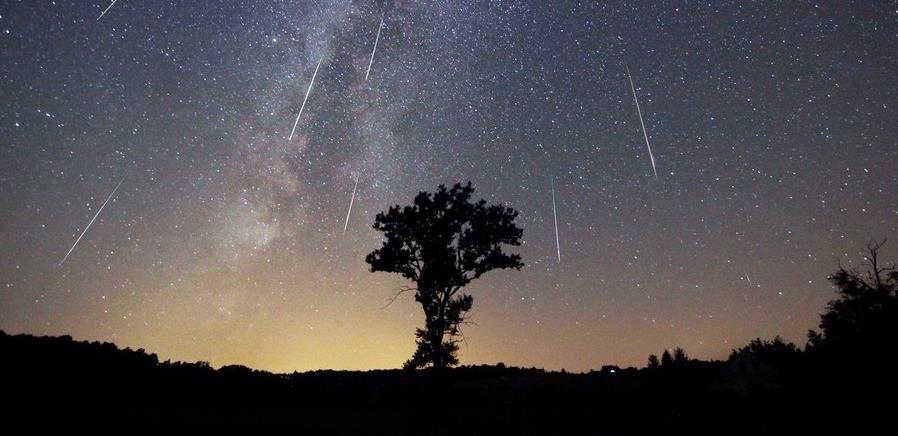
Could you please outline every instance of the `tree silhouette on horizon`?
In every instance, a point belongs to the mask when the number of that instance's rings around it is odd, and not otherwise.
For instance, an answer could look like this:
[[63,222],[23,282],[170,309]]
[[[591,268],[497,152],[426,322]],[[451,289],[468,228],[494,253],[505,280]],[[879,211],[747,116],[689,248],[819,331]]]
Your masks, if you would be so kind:
[[519,212],[500,204],[488,205],[485,200],[470,201],[474,191],[470,182],[465,185],[455,184],[451,189],[441,184],[434,193],[420,192],[414,199],[413,204],[404,207],[397,205],[377,215],[373,227],[384,234],[383,245],[366,256],[372,272],[379,271],[397,273],[414,283],[414,287],[404,288],[398,292],[415,291],[415,300],[422,305],[425,315],[425,327],[416,329],[417,348],[413,356],[403,365],[407,368],[420,368],[428,366],[443,368],[458,364],[457,356],[459,328],[472,306],[473,297],[459,292],[467,284],[493,269],[520,269],[523,265],[519,254],[509,254],[503,251],[503,245],[519,246],[523,231],[514,222]]
[[855,360],[862,358],[877,361],[873,356],[883,354],[891,358],[898,356],[898,349],[895,345],[898,340],[898,265],[884,263],[880,257],[883,242],[871,241],[867,245],[863,263],[860,270],[840,266],[838,271],[829,277],[838,294],[837,298],[829,302],[826,312],[821,315],[820,324],[821,332],[809,331],[809,347],[850,354]]

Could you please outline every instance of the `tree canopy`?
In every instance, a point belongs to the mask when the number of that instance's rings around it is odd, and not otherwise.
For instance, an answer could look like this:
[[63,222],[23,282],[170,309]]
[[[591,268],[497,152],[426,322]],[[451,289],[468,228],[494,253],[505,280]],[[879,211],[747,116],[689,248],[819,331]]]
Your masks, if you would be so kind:
[[861,270],[841,267],[829,279],[836,289],[838,296],[828,304],[826,312],[821,315],[820,326],[822,332],[810,331],[809,336],[809,346],[826,348],[832,351],[849,352],[857,358],[863,358],[866,354],[886,352],[892,355],[898,354],[895,344],[898,339],[898,270],[893,264],[885,265],[880,258],[882,242],[872,242],[868,244]]
[[520,269],[523,265],[519,255],[506,253],[503,246],[519,246],[523,231],[514,223],[519,212],[499,204],[492,205],[483,200],[472,202],[473,188],[469,182],[465,185],[457,184],[450,188],[440,185],[434,193],[420,192],[411,205],[391,207],[387,212],[377,214],[373,228],[383,233],[382,246],[365,256],[373,271],[396,273],[416,284],[403,290],[415,291],[415,300],[421,304],[425,313],[425,327],[416,331],[418,348],[406,367],[444,367],[457,364],[457,336],[460,332],[459,327],[473,303],[473,297],[459,292],[467,284],[494,269]]

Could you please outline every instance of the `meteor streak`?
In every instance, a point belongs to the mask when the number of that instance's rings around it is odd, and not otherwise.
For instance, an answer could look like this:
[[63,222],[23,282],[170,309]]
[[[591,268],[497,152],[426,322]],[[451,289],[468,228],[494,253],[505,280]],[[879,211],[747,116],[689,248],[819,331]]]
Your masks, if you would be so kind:
[[309,95],[315,80],[319,68],[322,60],[319,61],[314,72],[300,109],[295,121],[293,128],[289,136],[288,140],[292,140],[300,118]]
[[369,62],[368,68],[367,68],[365,80],[367,81],[370,73],[370,71],[376,51],[379,39],[384,21],[384,16],[382,14],[375,41],[372,53]]
[[558,230],[557,212],[556,203],[556,197],[554,185],[554,177],[552,177],[551,182],[552,201],[553,209],[554,225],[556,240],[556,245],[558,262],[561,263],[560,242]]
[[354,188],[352,194],[351,199],[346,217],[344,225],[343,234],[345,236],[347,230],[348,224],[356,193],[357,187],[359,182],[360,174],[356,176]]
[[105,207],[106,205],[113,197],[125,178],[123,177],[101,206],[97,212],[76,240],[73,245],[63,258],[58,265],[60,266],[64,263],[83,237],[94,222]]
[[658,177],[655,161],[649,141],[643,118],[636,93],[635,88],[629,68],[625,65],[631,87],[633,94],[641,125],[644,135],[646,144],[650,158],[656,180]]
[[97,20],[98,21],[107,13],[116,2],[118,0],[112,0],[108,7],[104,10],[101,13],[98,17]]

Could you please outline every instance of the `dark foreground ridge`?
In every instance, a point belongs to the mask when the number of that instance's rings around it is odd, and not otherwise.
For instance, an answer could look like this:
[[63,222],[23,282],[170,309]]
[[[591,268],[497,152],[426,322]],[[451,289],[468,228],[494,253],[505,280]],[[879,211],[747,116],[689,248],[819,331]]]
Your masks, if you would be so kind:
[[647,433],[665,429],[699,433],[731,434],[830,433],[863,434],[887,434],[897,425],[894,365],[889,361],[885,373],[861,370],[778,341],[757,341],[733,354],[727,361],[701,361],[686,358],[685,352],[642,369],[610,367],[583,374],[497,366],[471,366],[440,370],[317,371],[279,375],[238,366],[212,367],[207,363],[159,362],[156,355],[139,350],[121,349],[110,343],[72,341],[70,337],[40,337],[0,333],[0,384],[7,402],[5,413],[16,432],[81,428],[105,431],[138,426],[145,431],[207,431],[211,429],[244,432],[282,428],[332,433],[469,434],[574,432],[586,426],[593,432],[621,431]]

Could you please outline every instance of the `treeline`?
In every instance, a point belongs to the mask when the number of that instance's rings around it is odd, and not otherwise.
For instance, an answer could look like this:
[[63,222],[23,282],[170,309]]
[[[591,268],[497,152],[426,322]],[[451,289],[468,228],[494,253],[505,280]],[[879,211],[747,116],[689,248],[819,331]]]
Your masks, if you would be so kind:
[[[898,353],[898,269],[880,264],[879,244],[870,244],[862,271],[841,268],[829,278],[838,294],[821,315],[820,330],[809,332],[807,344],[801,348],[778,337],[768,340],[756,339],[732,352],[726,360],[706,361],[691,358],[681,347],[650,356],[644,368],[605,367],[583,374],[499,365],[420,370],[328,371],[276,374],[235,365],[215,369],[206,362],[190,363],[163,361],[143,350],[120,349],[111,343],[73,341],[70,336],[52,337],[0,334],[0,387],[6,400],[39,422],[44,410],[121,407],[142,410],[197,408],[252,410],[251,415],[288,412],[308,415],[321,430],[329,429],[328,420],[352,419],[354,423],[380,422],[379,429],[391,432],[400,421],[404,433],[432,434],[436,428],[463,428],[465,433],[477,434],[455,418],[462,416],[493,429],[497,422],[513,422],[516,430],[554,429],[554,425],[566,425],[573,414],[587,421],[598,415],[606,420],[604,429],[657,429],[673,423],[703,424],[727,433],[775,432],[785,425],[791,430],[807,433],[812,427],[831,430],[839,425],[853,433],[873,433],[896,423],[898,380],[895,364]],[[444,427],[420,429],[417,424],[441,422]],[[731,421],[741,421],[741,428],[728,428]],[[527,427],[538,420],[540,427]]]
[[870,242],[868,246],[860,269],[840,267],[829,279],[836,291],[836,298],[829,302],[820,318],[819,331],[810,330],[804,349],[777,337],[772,340],[755,339],[745,346],[734,350],[725,362],[706,362],[690,359],[682,348],[675,348],[672,353],[665,350],[660,359],[654,355],[649,356],[645,372],[658,374],[663,383],[692,384],[704,382],[710,384],[714,391],[751,398],[785,398],[832,399],[857,398],[894,402],[898,379],[895,363],[898,356],[898,268],[893,264],[884,264],[880,258],[882,242]]
[[[490,434],[499,433],[538,434],[577,431],[587,424],[601,430],[646,433],[673,426],[734,434],[746,434],[838,428],[856,434],[873,434],[886,424],[895,425],[894,381],[879,380],[883,373],[867,373],[861,365],[844,368],[821,361],[816,349],[802,351],[780,340],[754,341],[722,362],[691,359],[683,352],[641,369],[609,366],[583,374],[499,365],[467,366],[441,370],[316,371],[278,375],[235,365],[214,369],[207,363],[159,362],[156,356],[140,350],[118,349],[114,344],[74,341],[69,337],[41,337],[0,334],[0,385],[9,405],[2,413],[19,430],[85,428],[97,429],[142,423],[157,431],[167,431],[169,426],[201,432],[214,429],[244,432],[281,428],[284,424],[307,430],[326,432],[413,434]],[[837,418],[820,419],[815,414],[834,405],[838,410]],[[95,420],[88,428],[82,425],[85,415]],[[740,428],[731,428],[732,422],[741,422]]]
[[861,390],[867,395],[892,395],[886,386],[897,386],[863,365],[835,360],[816,347],[803,351],[779,338],[770,341],[756,340],[737,350],[725,361],[706,361],[689,358],[682,348],[658,358],[651,357],[647,366],[640,369],[609,366],[583,374],[499,365],[464,366],[447,370],[314,371],[279,375],[234,364],[215,369],[206,362],[194,363],[159,361],[156,355],[142,350],[121,349],[111,343],[73,341],[71,337],[37,337],[29,335],[9,335],[0,331],[0,378],[5,391],[23,406],[107,405],[166,406],[309,407],[413,407],[430,392],[438,391],[462,398],[471,406],[590,404],[629,399],[689,399],[710,400],[780,398],[814,398]]

